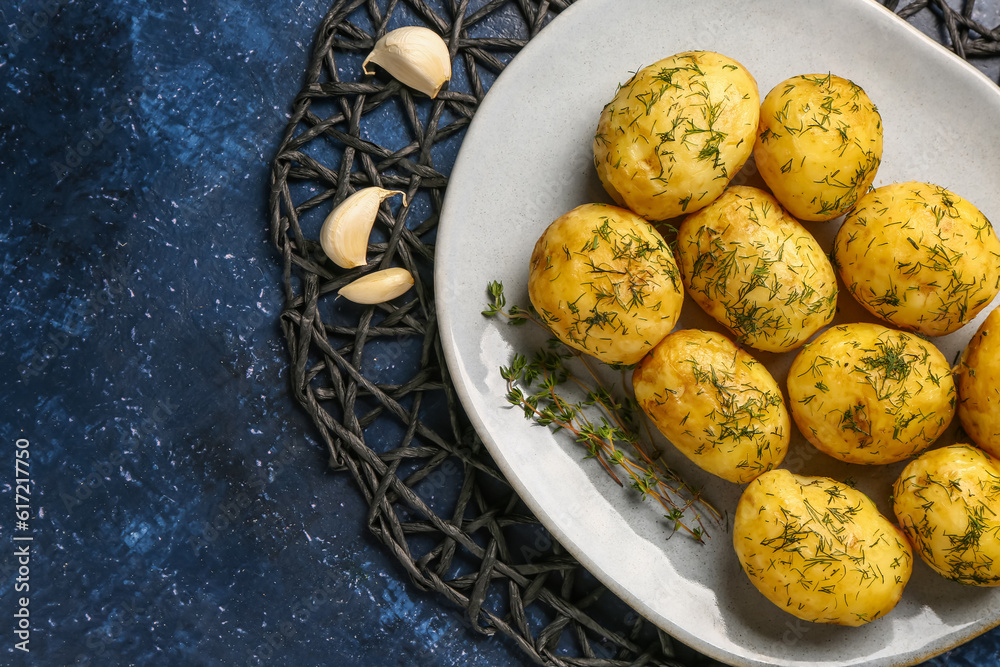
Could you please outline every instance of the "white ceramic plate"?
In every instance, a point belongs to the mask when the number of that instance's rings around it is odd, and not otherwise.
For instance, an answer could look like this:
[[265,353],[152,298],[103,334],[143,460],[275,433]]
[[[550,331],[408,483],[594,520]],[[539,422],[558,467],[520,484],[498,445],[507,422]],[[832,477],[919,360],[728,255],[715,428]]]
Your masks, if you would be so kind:
[[[655,506],[618,487],[568,438],[533,425],[504,402],[505,386],[497,371],[517,352],[530,353],[544,338],[530,327],[510,327],[481,316],[489,280],[503,280],[509,301],[527,305],[527,264],[535,240],[554,218],[586,201],[607,201],[591,165],[591,141],[601,109],[631,72],[673,53],[694,49],[719,51],[742,62],[757,78],[762,98],[776,83],[797,74],[831,71],[860,83],[879,107],[885,128],[883,163],[875,184],[918,179],[946,186],[974,202],[992,220],[1000,220],[1000,90],[986,78],[875,3],[864,0],[726,2],[722,0],[583,0],[563,13],[517,56],[493,87],[471,125],[453,173],[439,227],[435,281],[442,336],[449,367],[469,415],[498,464],[524,500],[565,547],[628,604],[675,637],[710,656],[735,665],[911,665],[976,636],[1000,622],[1000,590],[973,589],[946,581],[918,562],[902,601],[888,616],[858,629],[803,623],[768,603],[749,583],[734,556],[728,524],[714,528],[706,547],[670,533]],[[902,465],[872,468],[836,463],[797,438],[784,465],[794,471],[853,479],[888,513],[888,488]],[[674,452],[672,458],[686,477],[705,486],[708,497],[731,516],[742,487],[705,476]],[[979,321],[937,342],[950,361],[977,328]],[[720,329],[689,299],[678,326]],[[758,355],[781,383],[793,355]],[[870,320],[843,290],[839,321]],[[828,250],[839,221],[809,226]]]

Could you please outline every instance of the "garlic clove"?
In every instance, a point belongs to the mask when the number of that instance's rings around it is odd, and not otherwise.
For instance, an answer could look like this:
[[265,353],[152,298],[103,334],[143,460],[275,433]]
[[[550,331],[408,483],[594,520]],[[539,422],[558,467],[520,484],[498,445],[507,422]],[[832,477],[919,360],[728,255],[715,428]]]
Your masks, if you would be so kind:
[[385,302],[400,296],[410,289],[414,283],[413,276],[405,269],[396,267],[373,272],[363,276],[353,281],[339,290],[338,294],[351,301],[361,304],[377,304]]
[[375,73],[367,68],[367,63],[372,62],[379,65],[400,82],[425,94],[432,98],[436,97],[444,83],[450,80],[452,74],[450,56],[447,45],[439,34],[427,28],[416,26],[407,26],[390,31],[377,41],[373,50],[364,61],[362,65],[364,72],[370,75]]
[[325,253],[334,263],[343,268],[351,268],[366,265],[368,240],[382,201],[397,194],[402,194],[404,206],[407,202],[405,192],[376,187],[368,187],[357,191],[343,201],[326,218],[320,232],[320,242]]

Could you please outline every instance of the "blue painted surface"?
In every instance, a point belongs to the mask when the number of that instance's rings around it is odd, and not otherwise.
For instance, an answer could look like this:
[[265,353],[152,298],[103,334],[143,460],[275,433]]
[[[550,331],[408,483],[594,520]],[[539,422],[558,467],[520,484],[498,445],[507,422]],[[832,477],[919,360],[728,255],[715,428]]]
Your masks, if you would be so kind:
[[[366,532],[364,503],[347,475],[327,472],[325,452],[287,391],[286,355],[276,318],[281,306],[279,261],[266,236],[266,171],[302,77],[314,31],[328,5],[321,0],[216,0],[209,2],[114,0],[85,3],[74,0],[0,1],[0,247],[4,317],[0,325],[0,454],[9,473],[0,483],[0,545],[30,533],[30,654],[16,650],[17,560],[7,545],[0,565],[0,662],[15,664],[527,665],[513,642],[474,634],[459,613],[412,587],[401,569]],[[19,437],[30,443],[31,533],[15,529],[13,465]],[[934,665],[998,665],[999,633],[994,632],[934,661]],[[441,155],[438,165],[453,159],[457,140]],[[501,32],[509,25],[500,18],[489,28]]]

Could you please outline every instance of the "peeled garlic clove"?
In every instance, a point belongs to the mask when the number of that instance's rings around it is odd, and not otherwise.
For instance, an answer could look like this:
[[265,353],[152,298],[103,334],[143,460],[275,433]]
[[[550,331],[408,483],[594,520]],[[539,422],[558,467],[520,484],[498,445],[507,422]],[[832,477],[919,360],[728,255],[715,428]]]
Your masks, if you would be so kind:
[[396,267],[373,272],[357,279],[340,289],[338,294],[351,301],[361,304],[377,304],[385,302],[400,296],[410,289],[414,283],[413,277],[406,269]]
[[439,34],[427,28],[415,26],[408,26],[391,31],[376,42],[373,50],[362,64],[365,73],[370,75],[375,73],[367,68],[367,63],[372,62],[379,65],[400,82],[425,94],[432,98],[436,97],[444,83],[451,79],[451,62],[447,45]]
[[406,206],[406,195],[401,191],[388,190],[376,187],[367,187],[355,192],[336,207],[326,218],[320,232],[320,242],[325,253],[334,263],[343,268],[353,268],[367,264],[367,250],[368,240],[381,203],[387,198],[401,193]]

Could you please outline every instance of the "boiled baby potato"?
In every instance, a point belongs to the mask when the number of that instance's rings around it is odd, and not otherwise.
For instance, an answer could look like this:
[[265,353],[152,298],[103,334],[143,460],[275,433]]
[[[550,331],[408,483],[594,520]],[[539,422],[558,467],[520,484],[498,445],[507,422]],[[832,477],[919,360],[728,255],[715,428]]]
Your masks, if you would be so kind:
[[823,221],[837,217],[852,207],[871,185],[881,161],[883,142],[881,119],[876,107],[861,88],[849,80],[830,74],[812,74],[793,77],[779,84],[767,94],[761,107],[759,125],[754,150],[755,162],[762,177],[779,201],[796,217],[802,220]]
[[928,565],[943,576],[960,583],[978,586],[1000,586],[1000,512],[1000,462],[977,448],[964,444],[956,444],[926,452],[907,466],[893,485],[893,506],[897,519],[918,552]]
[[956,369],[956,380],[958,395],[958,416],[965,431],[977,445],[995,457],[1000,457],[1000,309],[994,309],[984,321],[975,335],[968,344]]
[[802,434],[817,448],[833,457],[850,463],[885,464],[896,462],[923,451],[935,441],[951,422],[955,412],[956,392],[950,366],[940,351],[931,343],[913,334],[870,323],[853,323],[830,328],[804,347],[793,361],[788,373],[787,386],[792,415]]
[[752,151],[759,111],[759,94],[755,80],[741,63],[714,52],[692,51],[673,55],[642,69],[621,86],[601,114],[593,143],[594,160],[599,178],[614,201],[651,220],[662,220],[700,209],[716,198],[740,169]]
[[530,259],[529,299],[543,321],[562,342],[608,363],[635,364],[674,327],[683,302],[683,288],[678,269],[666,242],[644,219],[625,209],[602,204],[584,204],[563,215],[552,223],[537,241]]
[[847,485],[825,477],[802,477],[781,469],[765,473],[752,482],[743,493],[736,509],[733,539],[735,550],[743,569],[757,589],[775,605],[805,621],[852,626],[862,625],[887,614],[898,603],[912,570],[912,551],[901,531],[880,513],[868,497]]
[[732,332],[740,342],[760,350],[781,352],[797,348],[820,329],[830,323],[835,315],[838,290],[834,271],[825,253],[815,238],[768,193],[753,187],[734,186],[705,208],[685,218],[678,231],[676,253],[685,288],[703,309]]
[[846,218],[836,237],[833,252],[834,262],[851,294],[870,312],[897,327],[930,336],[938,336],[953,332],[972,320],[1000,291],[1000,241],[988,219],[968,201],[942,187],[918,182],[907,182],[882,186],[862,197],[857,206]]
[[765,367],[723,335],[703,330],[681,330],[669,335],[646,356],[632,374],[635,399],[665,437],[686,456],[704,470],[730,481],[744,483],[780,464],[787,451],[790,434],[790,422],[779,387]]

